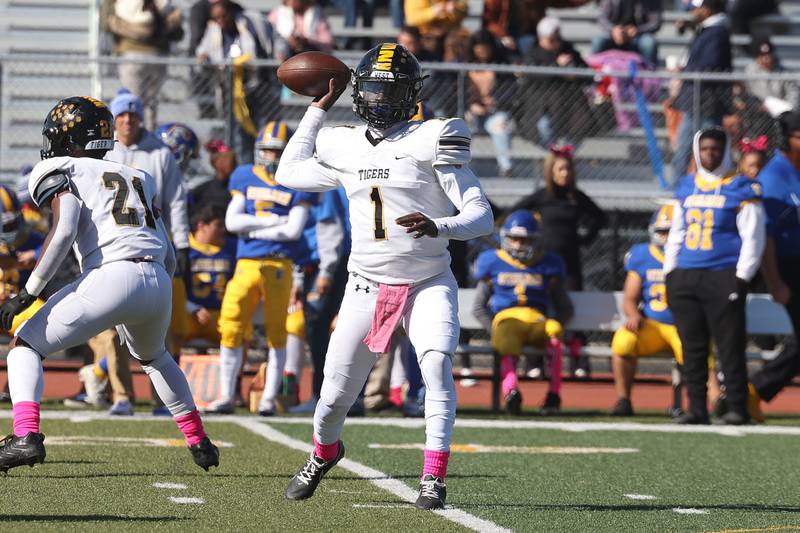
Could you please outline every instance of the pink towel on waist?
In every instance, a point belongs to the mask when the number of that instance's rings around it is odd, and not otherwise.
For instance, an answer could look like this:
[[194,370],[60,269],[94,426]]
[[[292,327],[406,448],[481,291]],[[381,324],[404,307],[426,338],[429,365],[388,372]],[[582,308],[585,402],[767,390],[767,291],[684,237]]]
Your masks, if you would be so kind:
[[409,285],[389,285],[380,283],[376,305],[370,330],[363,341],[373,353],[384,353],[388,351],[392,335],[398,324],[403,314],[408,295]]

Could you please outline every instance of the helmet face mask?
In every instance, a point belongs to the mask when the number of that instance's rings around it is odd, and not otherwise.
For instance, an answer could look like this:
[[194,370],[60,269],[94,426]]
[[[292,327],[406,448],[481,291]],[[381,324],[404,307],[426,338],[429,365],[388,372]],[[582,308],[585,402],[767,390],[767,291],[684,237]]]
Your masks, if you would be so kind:
[[663,248],[666,244],[669,232],[672,224],[673,210],[672,204],[663,205],[663,206],[652,215],[648,228],[650,243],[656,247]]
[[415,57],[403,47],[394,43],[384,43],[367,52],[353,73],[353,111],[371,127],[381,130],[409,119],[415,114],[423,80],[419,64]]
[[155,132],[157,137],[165,144],[169,147],[182,172],[186,172],[192,159],[198,157],[199,145],[199,141],[196,135],[192,129],[185,125],[180,123],[169,123],[161,126]]
[[502,249],[515,259],[528,265],[532,265],[540,261],[544,254],[544,250],[541,244],[538,223],[530,211],[518,210],[509,215],[500,231]]
[[0,241],[11,247],[27,235],[27,227],[14,191],[5,186],[0,186]]

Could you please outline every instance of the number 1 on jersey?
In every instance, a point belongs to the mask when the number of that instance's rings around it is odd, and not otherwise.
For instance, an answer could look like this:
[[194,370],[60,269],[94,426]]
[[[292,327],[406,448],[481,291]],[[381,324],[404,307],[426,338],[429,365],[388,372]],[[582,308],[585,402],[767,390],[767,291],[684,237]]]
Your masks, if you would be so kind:
[[[108,172],[102,176],[105,187],[109,189],[116,189],[112,211],[115,222],[119,225],[132,226],[139,226],[140,222],[138,214],[135,210],[126,206],[129,190],[126,180],[120,175],[116,173]],[[133,176],[132,181],[133,187],[136,193],[144,207],[145,213],[145,224],[150,228],[156,229],[155,218],[145,197],[143,185],[141,179]]]
[[384,221],[383,208],[383,201],[380,192],[379,187],[372,187],[370,195],[370,198],[374,205],[374,240],[385,240],[387,237]]

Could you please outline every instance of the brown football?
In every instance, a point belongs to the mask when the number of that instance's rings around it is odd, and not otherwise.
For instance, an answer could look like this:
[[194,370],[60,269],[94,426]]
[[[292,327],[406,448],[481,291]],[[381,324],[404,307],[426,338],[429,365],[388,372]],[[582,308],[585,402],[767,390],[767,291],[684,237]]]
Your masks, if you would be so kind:
[[330,78],[336,78],[345,84],[350,81],[351,74],[349,68],[337,58],[329,54],[315,51],[311,51],[298,54],[284,61],[277,70],[277,75],[280,81],[291,90],[302,95],[316,97],[327,93]]

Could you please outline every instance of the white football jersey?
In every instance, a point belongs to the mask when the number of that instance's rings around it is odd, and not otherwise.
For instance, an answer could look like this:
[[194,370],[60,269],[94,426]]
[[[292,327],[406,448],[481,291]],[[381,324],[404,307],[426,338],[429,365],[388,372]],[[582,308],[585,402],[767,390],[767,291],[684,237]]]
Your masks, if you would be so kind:
[[88,158],[57,157],[41,161],[33,169],[29,183],[29,189],[33,197],[33,190],[41,179],[56,170],[63,172],[70,180],[71,191],[82,202],[77,237],[73,247],[84,272],[110,262],[149,256],[162,265],[167,255],[167,244],[162,232],[157,229],[152,206],[156,193],[154,179],[145,172],[113,162]]
[[434,119],[423,122],[408,122],[375,145],[366,137],[366,127],[337,126],[320,129],[316,139],[316,155],[319,162],[335,171],[348,196],[352,234],[352,246],[348,269],[375,281],[391,284],[413,283],[430,278],[448,269],[450,264],[447,239],[424,237],[417,239],[394,221],[399,217],[418,211],[432,219],[454,215],[455,208],[439,182],[433,165],[467,165],[470,159],[470,131],[462,119]]

